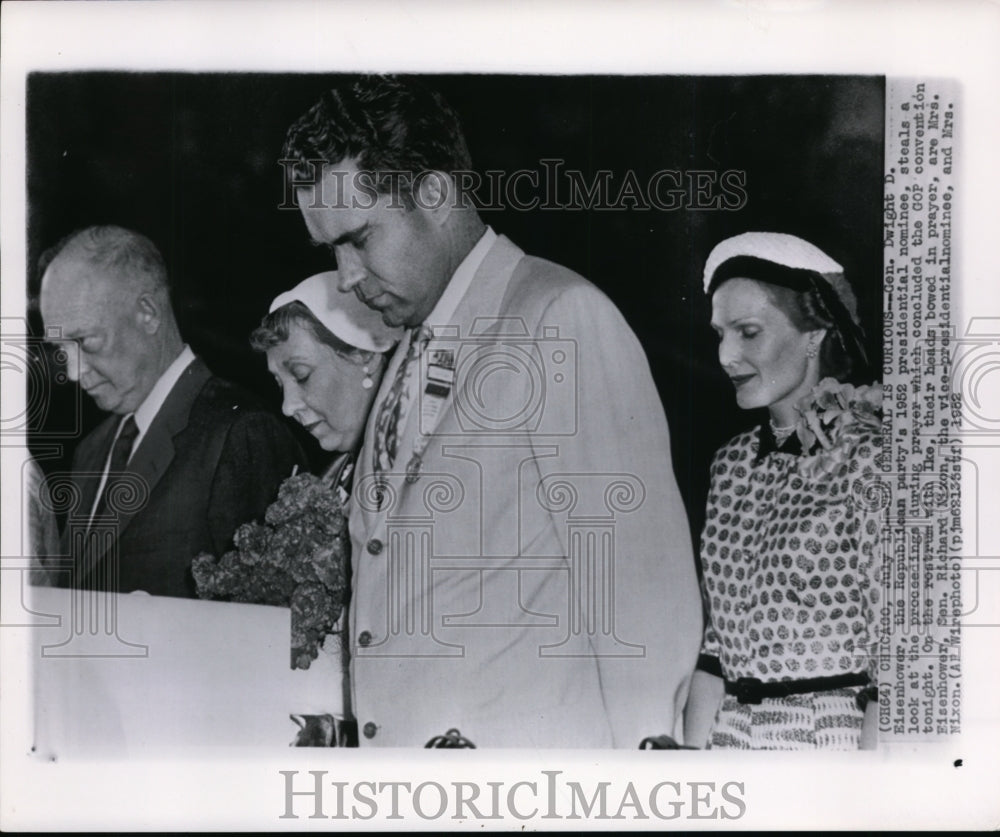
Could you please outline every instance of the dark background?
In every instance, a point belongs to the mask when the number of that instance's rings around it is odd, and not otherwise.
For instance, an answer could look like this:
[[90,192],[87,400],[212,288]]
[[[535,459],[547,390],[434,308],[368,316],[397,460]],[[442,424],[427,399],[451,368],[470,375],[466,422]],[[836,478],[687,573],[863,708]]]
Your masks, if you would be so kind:
[[[700,530],[710,457],[720,444],[761,417],[738,409],[718,362],[701,281],[705,257],[720,239],[746,230],[772,230],[802,235],[841,263],[857,292],[873,358],[881,357],[882,196],[884,79],[863,77],[726,77],[492,76],[423,76],[445,95],[462,119],[477,170],[541,169],[541,159],[558,158],[590,179],[597,170],[612,169],[613,194],[630,168],[643,184],[659,169],[746,171],[747,204],[740,209],[485,211],[485,220],[527,252],[568,266],[594,281],[617,303],[645,347],[670,424],[675,468],[694,534]],[[37,293],[36,263],[42,251],[76,228],[111,222],[138,230],[158,244],[166,257],[182,334],[217,374],[247,384],[277,409],[278,395],[261,358],[250,350],[246,339],[274,295],[313,273],[332,268],[327,250],[311,247],[297,211],[280,209],[284,188],[278,160],[286,128],[336,79],[327,75],[128,73],[33,74],[29,77],[27,102],[29,291]],[[74,384],[55,384],[50,358],[49,374],[36,379],[49,392],[46,409],[34,412],[33,450],[75,410]],[[66,438],[62,453],[40,461],[47,471],[66,469],[76,438]],[[84,396],[80,424],[85,434],[102,416]],[[34,309],[29,316],[34,334],[41,334],[40,317]]]

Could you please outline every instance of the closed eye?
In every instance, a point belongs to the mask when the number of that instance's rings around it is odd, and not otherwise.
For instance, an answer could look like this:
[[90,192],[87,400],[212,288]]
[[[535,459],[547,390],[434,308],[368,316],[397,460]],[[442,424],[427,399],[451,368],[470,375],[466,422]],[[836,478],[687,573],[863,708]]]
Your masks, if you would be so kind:
[[346,244],[350,244],[356,247],[362,246],[367,239],[370,231],[370,226],[367,221],[355,229],[346,232],[327,244],[332,248],[335,248]]
[[[361,231],[352,234],[343,241],[338,242],[337,246],[348,246],[352,247],[356,250],[360,250],[364,249],[370,237],[371,236],[366,227]],[[331,250],[335,249],[331,246]]]
[[311,374],[314,370],[310,365],[299,362],[294,362],[287,365],[286,367],[293,381],[300,386],[307,382]]

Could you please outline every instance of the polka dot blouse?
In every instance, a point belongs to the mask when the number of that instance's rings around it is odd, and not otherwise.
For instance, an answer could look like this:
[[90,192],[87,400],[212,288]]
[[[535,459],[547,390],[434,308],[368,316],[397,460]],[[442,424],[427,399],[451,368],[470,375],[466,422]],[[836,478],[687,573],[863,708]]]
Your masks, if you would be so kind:
[[700,550],[709,616],[702,649],[704,655],[718,658],[727,681],[749,676],[765,681],[810,678],[865,671],[875,677],[875,665],[866,652],[873,640],[879,587],[874,578],[879,547],[878,518],[865,510],[862,490],[878,474],[879,437],[861,436],[848,460],[837,472],[816,477],[805,476],[800,445],[794,435],[778,449],[768,427],[760,427],[735,437],[716,454],[712,467],[706,519]]

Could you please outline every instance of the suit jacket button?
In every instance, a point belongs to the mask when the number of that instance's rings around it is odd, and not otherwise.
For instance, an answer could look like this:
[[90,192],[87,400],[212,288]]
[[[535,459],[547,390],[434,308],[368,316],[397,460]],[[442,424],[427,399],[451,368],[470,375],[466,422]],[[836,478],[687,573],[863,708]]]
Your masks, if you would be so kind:
[[370,645],[372,641],[372,633],[366,630],[360,633],[358,637],[358,644],[361,646],[366,647]]
[[366,548],[370,555],[376,555],[380,554],[383,548],[383,544],[381,540],[377,539],[371,539],[367,544]]
[[365,723],[363,729],[363,734],[366,738],[370,739],[374,738],[377,732],[377,727],[375,723],[370,721]]

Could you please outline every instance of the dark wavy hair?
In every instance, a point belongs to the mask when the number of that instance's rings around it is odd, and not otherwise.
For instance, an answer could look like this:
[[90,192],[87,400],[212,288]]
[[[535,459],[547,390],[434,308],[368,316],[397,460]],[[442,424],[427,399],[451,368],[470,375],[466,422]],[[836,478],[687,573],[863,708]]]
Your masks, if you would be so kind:
[[360,172],[371,172],[375,189],[382,194],[396,193],[410,209],[414,206],[412,188],[416,176],[422,172],[439,171],[451,174],[471,168],[471,160],[458,117],[441,95],[412,80],[402,80],[393,76],[362,76],[331,89],[288,129],[282,153],[286,177],[291,185],[315,182],[319,174],[314,167],[316,162],[334,164],[346,159],[354,160]]
[[[803,332],[826,328],[826,333],[819,350],[820,378],[832,377],[841,382],[868,383],[861,380],[869,375],[869,370],[856,361],[853,353],[848,350],[838,323],[818,294],[812,290],[798,290],[761,281],[761,285],[775,306],[781,310],[798,330]],[[824,274],[824,278],[832,284],[851,315],[856,318],[856,297],[847,282],[839,275]]]

